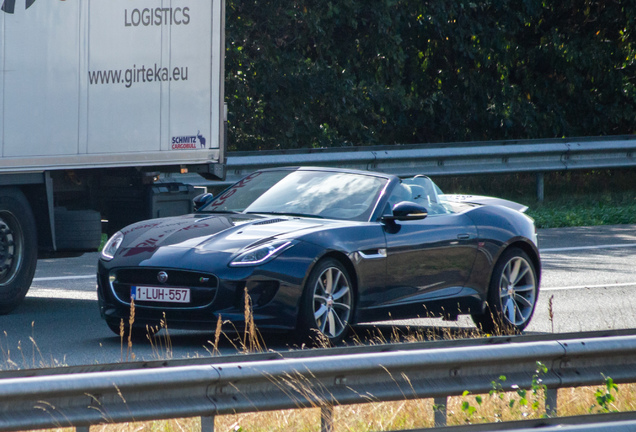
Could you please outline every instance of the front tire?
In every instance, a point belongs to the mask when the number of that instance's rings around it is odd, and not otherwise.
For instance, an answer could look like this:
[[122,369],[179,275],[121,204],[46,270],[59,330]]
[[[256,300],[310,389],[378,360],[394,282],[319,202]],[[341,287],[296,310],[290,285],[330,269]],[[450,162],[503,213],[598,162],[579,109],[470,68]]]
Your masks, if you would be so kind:
[[18,188],[2,188],[0,192],[0,314],[7,314],[17,307],[23,300],[32,282],[37,262],[37,240],[35,220],[30,206],[24,194]]
[[526,253],[519,249],[513,248],[504,252],[494,268],[489,287],[487,308],[483,314],[473,314],[472,318],[478,328],[487,333],[500,333],[505,334],[522,332],[527,326],[533,315],[538,297],[539,289],[537,274],[533,263]]
[[330,257],[319,262],[311,272],[306,284],[301,301],[301,306],[298,330],[303,339],[309,340],[318,345],[337,344],[345,338],[349,330],[350,321],[354,310],[354,292],[348,272],[340,262]]

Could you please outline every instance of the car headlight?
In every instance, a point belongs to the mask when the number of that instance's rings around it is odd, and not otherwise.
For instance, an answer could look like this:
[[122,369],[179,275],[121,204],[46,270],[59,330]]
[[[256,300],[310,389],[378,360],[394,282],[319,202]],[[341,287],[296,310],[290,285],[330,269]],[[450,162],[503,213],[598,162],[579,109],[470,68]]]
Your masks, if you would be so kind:
[[247,249],[243,251],[230,262],[230,266],[256,266],[267,262],[273,259],[281,253],[293,246],[295,242],[288,240],[274,240]]
[[123,242],[124,236],[121,232],[117,232],[109,239],[103,248],[101,254],[101,258],[107,261],[112,260],[116,252]]

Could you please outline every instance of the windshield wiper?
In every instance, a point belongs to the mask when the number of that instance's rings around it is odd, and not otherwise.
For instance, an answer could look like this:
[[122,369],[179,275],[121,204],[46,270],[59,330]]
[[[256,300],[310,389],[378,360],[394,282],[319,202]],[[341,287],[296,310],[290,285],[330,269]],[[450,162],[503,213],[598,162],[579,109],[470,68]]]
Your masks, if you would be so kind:
[[287,212],[283,212],[261,211],[253,211],[251,212],[247,212],[244,214],[264,214],[282,216],[300,217],[315,218],[324,219],[324,217],[318,215],[308,214],[299,213]]

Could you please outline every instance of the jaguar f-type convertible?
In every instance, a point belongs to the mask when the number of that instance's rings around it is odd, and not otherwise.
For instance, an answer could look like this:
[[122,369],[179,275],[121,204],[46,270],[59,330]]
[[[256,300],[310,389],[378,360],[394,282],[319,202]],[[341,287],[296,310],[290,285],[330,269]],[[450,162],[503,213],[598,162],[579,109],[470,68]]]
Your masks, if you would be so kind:
[[[470,314],[475,324],[485,332],[524,330],[532,318],[539,291],[541,266],[534,223],[524,212],[524,206],[508,201],[485,197],[446,195],[426,176],[404,178],[373,172],[310,167],[258,170],[206,202],[192,215],[143,221],[129,226],[110,237],[98,262],[98,293],[101,316],[115,333],[120,334],[120,324],[130,332],[158,325],[163,318],[172,329],[215,329],[219,318],[233,329],[244,329],[248,304],[249,317],[260,331],[291,331],[303,338],[321,337],[335,343],[343,339],[354,323],[424,317],[456,318],[459,314]],[[128,329],[131,304],[135,307],[133,327]]]

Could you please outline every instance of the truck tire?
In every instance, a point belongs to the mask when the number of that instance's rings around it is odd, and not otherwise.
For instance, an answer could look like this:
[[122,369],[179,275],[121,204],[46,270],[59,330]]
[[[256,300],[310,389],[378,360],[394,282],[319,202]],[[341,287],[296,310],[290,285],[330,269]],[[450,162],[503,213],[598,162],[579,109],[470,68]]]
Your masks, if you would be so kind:
[[7,314],[17,307],[24,298],[32,282],[37,262],[37,234],[35,221],[31,207],[23,193],[18,188],[0,188],[0,314]]
[[99,212],[92,210],[69,210],[63,207],[55,207],[55,233],[57,250],[90,251],[95,251],[100,247],[102,230],[101,217]]

